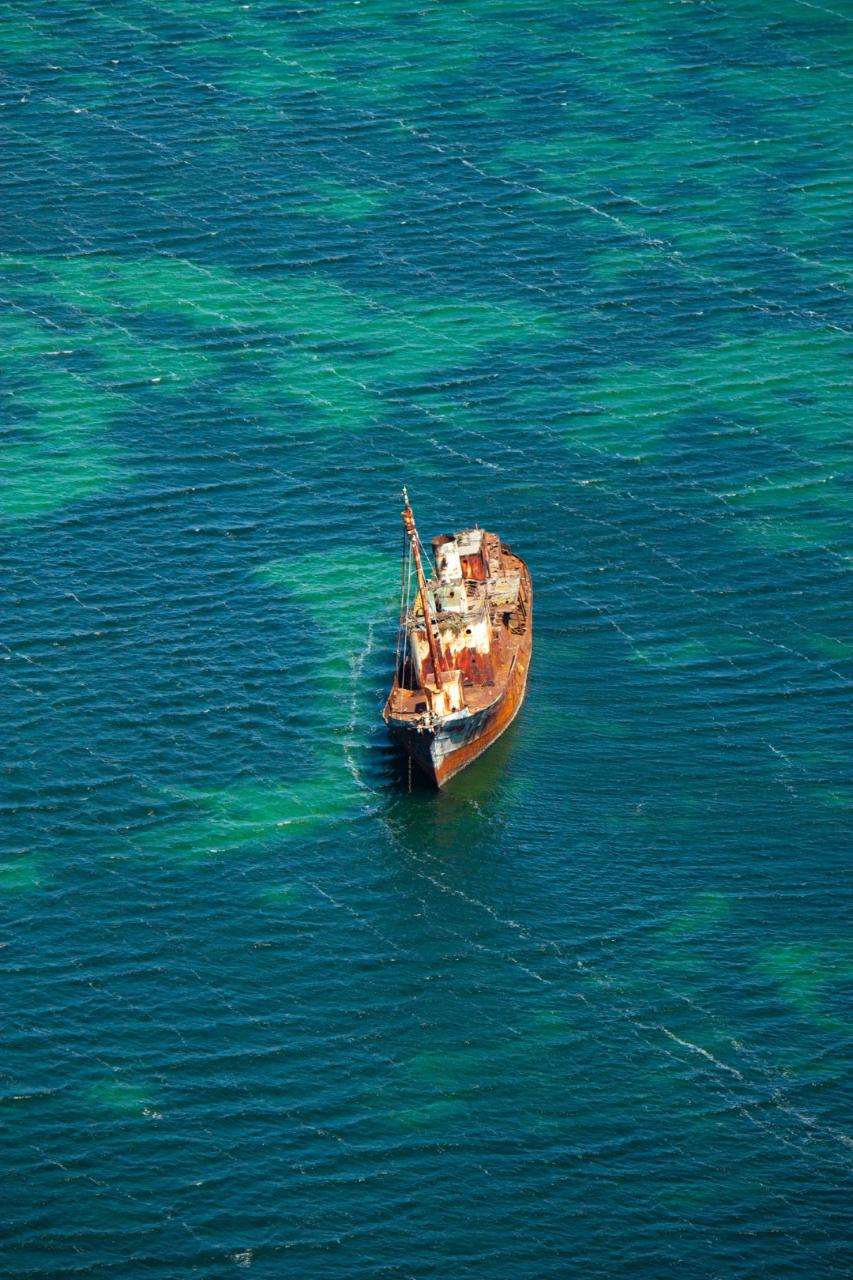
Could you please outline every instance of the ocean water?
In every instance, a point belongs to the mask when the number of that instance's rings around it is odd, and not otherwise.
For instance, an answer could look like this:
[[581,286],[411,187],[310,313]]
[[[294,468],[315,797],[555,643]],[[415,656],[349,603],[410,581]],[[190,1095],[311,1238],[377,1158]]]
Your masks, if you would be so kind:
[[[850,572],[851,97],[853,12],[843,1],[442,0],[14,2],[0,23],[3,399],[0,503],[2,730],[2,1274],[19,1277],[487,1278],[820,1278],[848,1275],[851,1172],[850,697],[853,678]],[[407,781],[379,718],[393,663],[404,482],[425,538],[479,521],[529,560],[535,582],[535,655],[526,705],[506,738],[439,796]]]

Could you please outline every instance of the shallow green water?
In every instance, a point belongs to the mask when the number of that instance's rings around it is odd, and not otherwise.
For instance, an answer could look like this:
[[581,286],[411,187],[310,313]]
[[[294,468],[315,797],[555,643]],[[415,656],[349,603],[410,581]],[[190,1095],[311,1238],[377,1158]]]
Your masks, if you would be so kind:
[[[727,3],[333,3],[120,2],[7,5],[1,29],[3,396],[0,529],[4,575],[2,855],[4,1269],[17,1276],[489,1277],[844,1276],[851,1169],[850,708],[850,97],[853,12],[800,0]],[[393,659],[402,483],[408,483],[425,537],[479,520],[529,559],[536,589],[536,648],[526,708],[502,741],[440,796],[407,785],[378,718]]]

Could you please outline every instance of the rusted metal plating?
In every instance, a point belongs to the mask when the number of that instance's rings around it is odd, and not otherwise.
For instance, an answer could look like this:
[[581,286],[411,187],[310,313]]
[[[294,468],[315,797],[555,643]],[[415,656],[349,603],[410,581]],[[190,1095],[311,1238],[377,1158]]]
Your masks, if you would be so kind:
[[382,714],[392,734],[438,787],[486,749],[499,736],[516,715],[524,696],[532,647],[532,586],[528,566],[494,535],[478,528],[433,539],[436,576],[426,582],[413,515],[405,489],[403,519],[417,573],[418,591],[413,608],[404,607],[401,619],[402,652],[410,647],[410,662],[401,665]]

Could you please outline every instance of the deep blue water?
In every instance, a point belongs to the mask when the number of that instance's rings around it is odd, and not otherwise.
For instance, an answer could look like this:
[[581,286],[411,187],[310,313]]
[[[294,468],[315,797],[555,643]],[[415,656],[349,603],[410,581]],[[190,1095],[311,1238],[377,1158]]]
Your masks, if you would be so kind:
[[[3,728],[0,981],[5,1014],[0,1083],[4,1182],[2,1271],[13,1277],[441,1277],[822,1278],[848,1275],[853,1123],[850,1116],[851,554],[850,523],[851,11],[794,0],[472,3],[31,3],[7,5],[0,35],[3,392],[0,509]],[[535,587],[535,655],[525,709],[504,739],[439,795],[407,782],[379,718],[393,663],[404,482],[425,538],[479,521],[528,559]]]

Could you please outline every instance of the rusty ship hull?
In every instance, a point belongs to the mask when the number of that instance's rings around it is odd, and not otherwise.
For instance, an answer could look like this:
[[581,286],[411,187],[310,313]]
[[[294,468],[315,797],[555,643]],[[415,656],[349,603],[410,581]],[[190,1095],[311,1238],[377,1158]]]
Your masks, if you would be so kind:
[[386,716],[386,722],[395,741],[414,761],[425,775],[439,788],[489,748],[512,723],[521,707],[525,695],[530,656],[529,646],[520,657],[505,692],[490,705],[455,724],[449,719],[439,726],[419,728]]
[[[437,573],[427,581],[418,558],[419,591],[414,605],[401,616],[402,660],[399,645],[396,676],[382,715],[393,738],[432,783],[440,788],[491,746],[514,720],[524,700],[532,651],[532,585],[528,566],[493,534],[476,528],[433,540]],[[411,537],[414,522],[407,504],[403,520]]]

